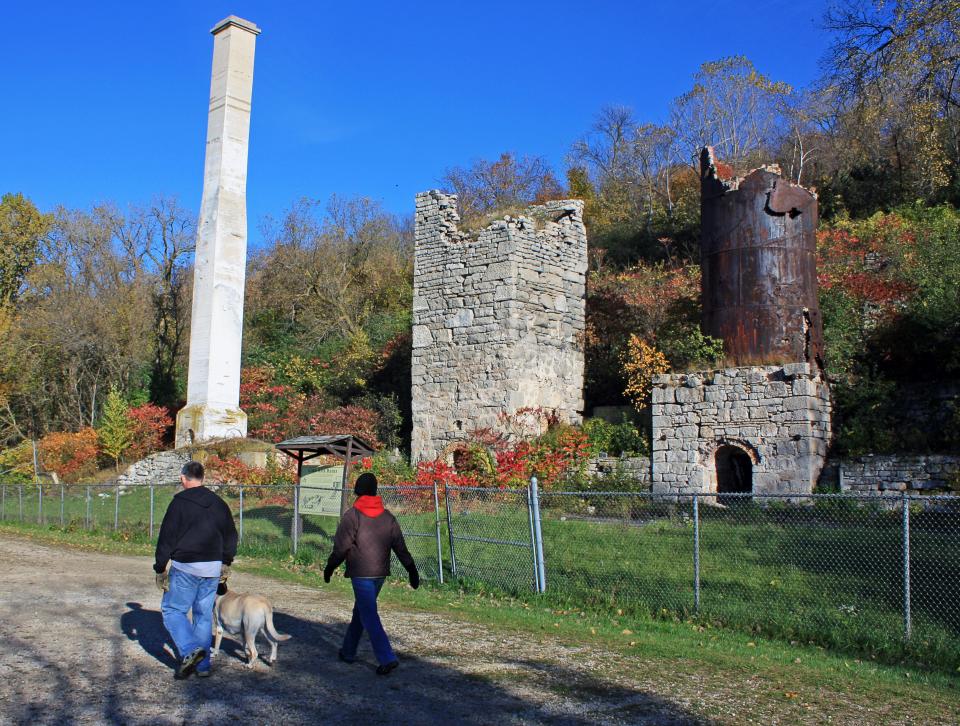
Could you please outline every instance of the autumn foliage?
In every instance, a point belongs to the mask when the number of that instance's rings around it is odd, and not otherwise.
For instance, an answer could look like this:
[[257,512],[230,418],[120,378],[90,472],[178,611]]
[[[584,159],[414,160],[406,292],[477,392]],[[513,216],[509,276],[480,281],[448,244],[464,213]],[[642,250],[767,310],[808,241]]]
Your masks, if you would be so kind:
[[625,394],[630,397],[638,409],[646,405],[652,386],[652,379],[654,375],[665,373],[669,370],[669,363],[665,355],[647,342],[635,335],[631,335],[625,352],[623,356],[623,365],[627,380]]
[[376,432],[379,421],[378,415],[375,411],[356,405],[329,407],[324,396],[318,393],[305,393],[288,384],[276,383],[277,373],[270,365],[243,368],[240,394],[242,408],[248,415],[248,433],[252,437],[274,442],[301,435],[353,434],[376,448],[382,445]]
[[163,407],[149,403],[129,409],[127,415],[131,423],[132,441],[126,453],[127,459],[135,461],[141,459],[164,448],[164,442],[168,431],[174,422],[167,409]]
[[56,473],[62,480],[72,483],[96,473],[99,450],[97,431],[89,427],[76,432],[57,432],[49,434],[40,439],[38,443],[40,462],[44,470]]

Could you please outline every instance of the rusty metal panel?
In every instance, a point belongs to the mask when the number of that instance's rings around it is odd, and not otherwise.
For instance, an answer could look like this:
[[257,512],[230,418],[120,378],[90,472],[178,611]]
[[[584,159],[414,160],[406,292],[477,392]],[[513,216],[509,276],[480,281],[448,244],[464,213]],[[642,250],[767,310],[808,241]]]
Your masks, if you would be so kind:
[[704,333],[724,340],[726,354],[735,364],[805,362],[822,365],[822,327],[817,298],[816,257],[817,198],[815,194],[782,178],[775,166],[753,170],[743,178],[734,178],[731,168],[717,162],[708,146],[701,154],[701,253]]

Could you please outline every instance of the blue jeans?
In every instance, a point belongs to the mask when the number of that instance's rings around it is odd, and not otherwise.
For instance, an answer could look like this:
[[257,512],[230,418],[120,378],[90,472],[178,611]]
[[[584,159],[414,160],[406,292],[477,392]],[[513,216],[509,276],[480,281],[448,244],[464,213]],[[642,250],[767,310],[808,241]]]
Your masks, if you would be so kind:
[[[210,670],[210,650],[212,638],[212,628],[213,610],[219,577],[198,577],[172,567],[169,572],[169,590],[164,593],[161,604],[163,622],[174,642],[181,659],[197,648],[203,648],[206,653],[203,660],[197,666],[198,671]],[[186,615],[192,609],[192,622]]]
[[368,633],[374,653],[380,665],[386,665],[397,660],[383,627],[377,611],[377,598],[386,578],[379,578],[352,578],[351,581],[355,596],[355,603],[351,621],[347,629],[341,650],[342,656],[349,661],[355,658],[360,639],[365,629]]

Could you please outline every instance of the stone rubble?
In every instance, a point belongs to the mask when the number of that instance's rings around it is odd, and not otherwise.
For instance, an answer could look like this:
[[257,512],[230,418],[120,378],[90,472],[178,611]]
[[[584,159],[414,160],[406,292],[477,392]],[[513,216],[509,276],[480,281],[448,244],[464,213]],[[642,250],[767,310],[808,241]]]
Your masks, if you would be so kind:
[[134,463],[125,470],[117,479],[117,484],[121,486],[134,486],[153,485],[157,486],[178,484],[180,472],[183,465],[192,459],[188,449],[179,449],[158,452]]

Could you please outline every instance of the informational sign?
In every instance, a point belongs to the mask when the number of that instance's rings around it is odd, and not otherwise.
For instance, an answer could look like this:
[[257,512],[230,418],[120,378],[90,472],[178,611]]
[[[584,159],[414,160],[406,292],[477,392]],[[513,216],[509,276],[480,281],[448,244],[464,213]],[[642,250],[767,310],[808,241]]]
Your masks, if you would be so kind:
[[304,514],[335,516],[339,517],[341,501],[344,465],[316,466],[305,464],[301,468],[300,486],[299,513]]

